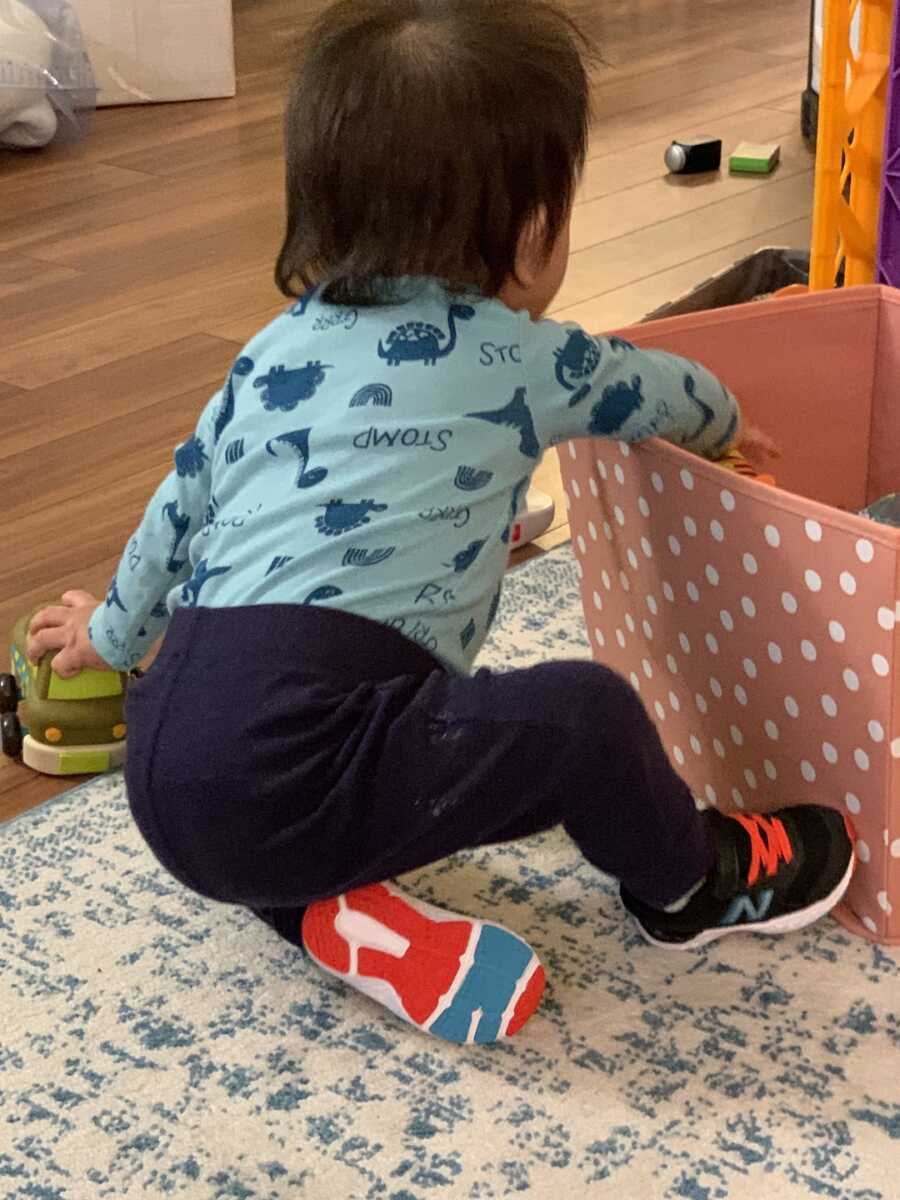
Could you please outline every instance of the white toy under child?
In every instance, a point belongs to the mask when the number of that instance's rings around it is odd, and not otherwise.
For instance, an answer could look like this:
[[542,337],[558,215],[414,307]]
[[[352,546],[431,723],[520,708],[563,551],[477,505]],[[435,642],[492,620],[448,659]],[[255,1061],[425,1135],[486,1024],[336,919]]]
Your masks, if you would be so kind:
[[510,535],[510,547],[515,548],[520,547],[542,535],[552,523],[555,513],[555,504],[551,497],[539,489],[532,487],[518,509]]

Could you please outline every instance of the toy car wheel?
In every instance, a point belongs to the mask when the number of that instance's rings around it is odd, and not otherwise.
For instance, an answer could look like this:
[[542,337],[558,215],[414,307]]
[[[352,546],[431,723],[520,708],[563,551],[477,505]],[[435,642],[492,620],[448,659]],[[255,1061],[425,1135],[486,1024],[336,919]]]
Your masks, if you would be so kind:
[[6,712],[0,716],[0,742],[3,754],[12,758],[17,758],[21,756],[23,743],[21,722],[15,713]]
[[13,674],[0,674],[0,713],[15,713],[18,704],[19,694],[17,682]]

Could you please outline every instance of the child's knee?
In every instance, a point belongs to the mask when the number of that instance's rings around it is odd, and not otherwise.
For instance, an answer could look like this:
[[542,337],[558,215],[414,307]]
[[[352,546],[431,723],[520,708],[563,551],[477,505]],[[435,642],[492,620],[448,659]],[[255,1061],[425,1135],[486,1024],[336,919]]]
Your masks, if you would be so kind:
[[650,746],[658,742],[658,734],[636,689],[618,673],[601,664],[586,662],[570,665],[565,680],[565,687],[557,692],[556,705],[565,712],[559,723],[567,729],[569,740],[569,752],[586,762],[595,762],[598,769],[608,770],[612,763],[644,752]]
[[649,720],[639,694],[631,684],[620,675],[605,665],[589,661],[547,664],[548,678],[545,682],[557,716],[563,715],[567,722],[590,731],[595,735],[600,728],[645,728]]

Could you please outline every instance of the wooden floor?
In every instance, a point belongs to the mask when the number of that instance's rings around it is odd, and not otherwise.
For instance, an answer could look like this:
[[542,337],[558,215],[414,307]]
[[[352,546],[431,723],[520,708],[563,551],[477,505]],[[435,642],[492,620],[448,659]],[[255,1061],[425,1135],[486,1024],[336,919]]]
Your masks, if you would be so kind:
[[[73,585],[103,593],[125,540],[169,462],[172,445],[186,434],[242,344],[284,304],[272,282],[272,264],[282,229],[281,107],[297,13],[313,12],[323,0],[234,0],[240,91],[235,100],[100,111],[86,143],[32,154],[0,154],[0,625],[4,632],[24,609]],[[805,79],[809,0],[572,0],[599,38],[607,65],[596,77],[597,120],[574,223],[571,268],[553,313],[603,331],[630,322],[761,244],[808,244],[813,164],[799,134],[799,102]],[[783,163],[772,178],[667,178],[660,161],[670,138],[703,134],[721,136],[728,147],[742,140],[780,140]],[[5,759],[0,764],[0,821],[65,787]],[[536,481],[557,498],[557,525],[539,544],[545,550],[568,537],[555,456],[547,456]]]

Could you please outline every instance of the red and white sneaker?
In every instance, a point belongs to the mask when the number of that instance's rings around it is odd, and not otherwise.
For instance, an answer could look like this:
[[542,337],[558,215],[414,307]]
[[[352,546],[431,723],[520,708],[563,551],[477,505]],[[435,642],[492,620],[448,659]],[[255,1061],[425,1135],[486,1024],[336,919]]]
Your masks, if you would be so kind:
[[521,938],[498,925],[446,911],[407,895],[394,885],[387,883],[368,886],[331,899],[314,903],[305,912],[302,924],[303,942],[308,954],[323,970],[343,980],[418,1028],[456,1043],[487,1043],[508,1037],[520,1030],[538,1006],[545,984],[545,974],[534,952]]

